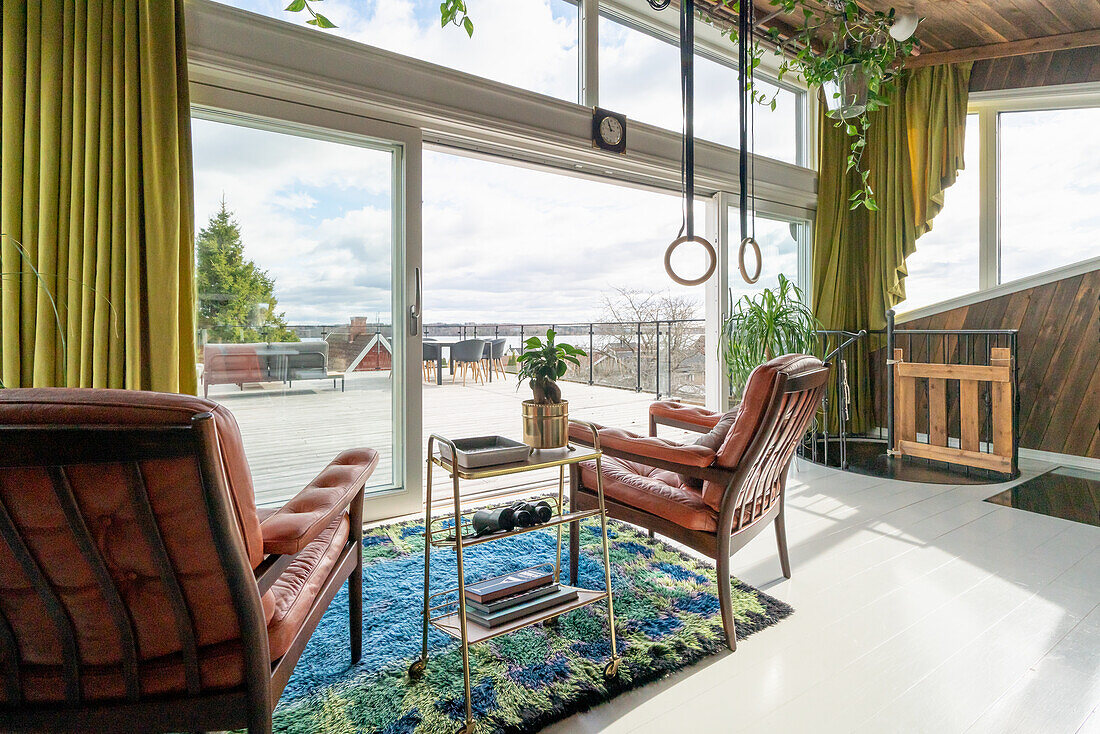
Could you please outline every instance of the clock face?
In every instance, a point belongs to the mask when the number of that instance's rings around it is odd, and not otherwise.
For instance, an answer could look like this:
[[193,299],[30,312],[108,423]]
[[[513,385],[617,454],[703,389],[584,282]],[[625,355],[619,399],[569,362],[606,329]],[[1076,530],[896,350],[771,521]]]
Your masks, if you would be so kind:
[[623,127],[619,120],[613,117],[608,116],[603,118],[599,126],[599,132],[601,137],[606,144],[613,146],[618,145],[622,139],[623,135]]

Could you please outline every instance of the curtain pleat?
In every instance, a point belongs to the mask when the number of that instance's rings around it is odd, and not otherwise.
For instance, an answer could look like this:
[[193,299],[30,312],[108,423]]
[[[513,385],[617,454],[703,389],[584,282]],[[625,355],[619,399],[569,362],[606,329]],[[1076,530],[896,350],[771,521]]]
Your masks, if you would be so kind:
[[0,283],[0,378],[5,386],[84,386],[195,393],[193,219],[190,126],[182,0],[46,0],[36,3],[3,3],[0,84]]
[[[887,311],[905,299],[906,258],[916,251],[918,236],[930,230],[932,221],[943,205],[944,191],[953,184],[963,161],[970,63],[919,68],[907,74],[890,94],[890,105],[872,115],[862,164],[870,173],[869,179],[879,210],[849,210],[849,198],[860,184],[857,172],[845,172],[850,138],[825,115],[823,104],[819,118],[818,204],[814,232],[812,279],[812,311],[825,328],[852,331],[885,329]],[[881,339],[872,338],[847,360],[852,399],[852,431],[860,432],[874,427],[869,351],[881,347]]]

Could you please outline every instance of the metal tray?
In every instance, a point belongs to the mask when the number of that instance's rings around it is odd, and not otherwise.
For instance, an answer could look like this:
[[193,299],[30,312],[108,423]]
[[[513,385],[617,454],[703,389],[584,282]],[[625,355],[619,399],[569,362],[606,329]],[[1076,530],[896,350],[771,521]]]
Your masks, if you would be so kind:
[[[483,436],[470,438],[456,439],[454,443],[457,454],[457,463],[460,467],[468,469],[524,461],[532,451],[528,445],[500,436]],[[439,445],[441,457],[448,462],[452,461],[450,445],[441,442]]]

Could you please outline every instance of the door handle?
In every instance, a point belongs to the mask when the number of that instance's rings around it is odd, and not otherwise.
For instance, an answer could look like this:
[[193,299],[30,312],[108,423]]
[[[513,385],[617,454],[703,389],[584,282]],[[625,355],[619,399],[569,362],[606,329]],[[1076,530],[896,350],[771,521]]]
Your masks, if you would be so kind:
[[421,269],[418,267],[414,269],[414,299],[412,305],[409,306],[409,332],[411,336],[416,336],[419,331],[420,321],[422,313],[421,309],[422,305],[422,286]]

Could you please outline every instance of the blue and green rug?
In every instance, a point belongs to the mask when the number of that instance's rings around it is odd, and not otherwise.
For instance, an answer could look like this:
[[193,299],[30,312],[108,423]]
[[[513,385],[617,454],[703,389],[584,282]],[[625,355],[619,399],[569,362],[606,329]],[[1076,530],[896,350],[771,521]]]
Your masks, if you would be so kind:
[[[605,603],[600,602],[560,616],[555,624],[534,626],[471,646],[473,704],[478,734],[531,732],[726,649],[716,593],[714,569],[627,525],[613,522],[608,528],[619,651],[623,659],[618,678],[607,682],[602,673],[610,654]],[[370,529],[364,537],[364,648],[361,662],[350,665],[346,587],[333,602],[301,658],[274,714],[275,731],[295,734],[376,732],[380,734],[453,734],[462,724],[464,706],[461,655],[458,642],[433,628],[429,634],[430,659],[424,677],[412,683],[406,671],[420,650],[423,573],[423,524],[408,522]],[[555,534],[548,529],[471,547],[464,556],[469,581],[532,566],[554,558]],[[775,623],[792,613],[790,606],[735,580],[732,594],[740,639]],[[599,527],[589,520],[581,530],[580,586],[603,589]],[[456,586],[454,553],[433,550],[432,590]]]

